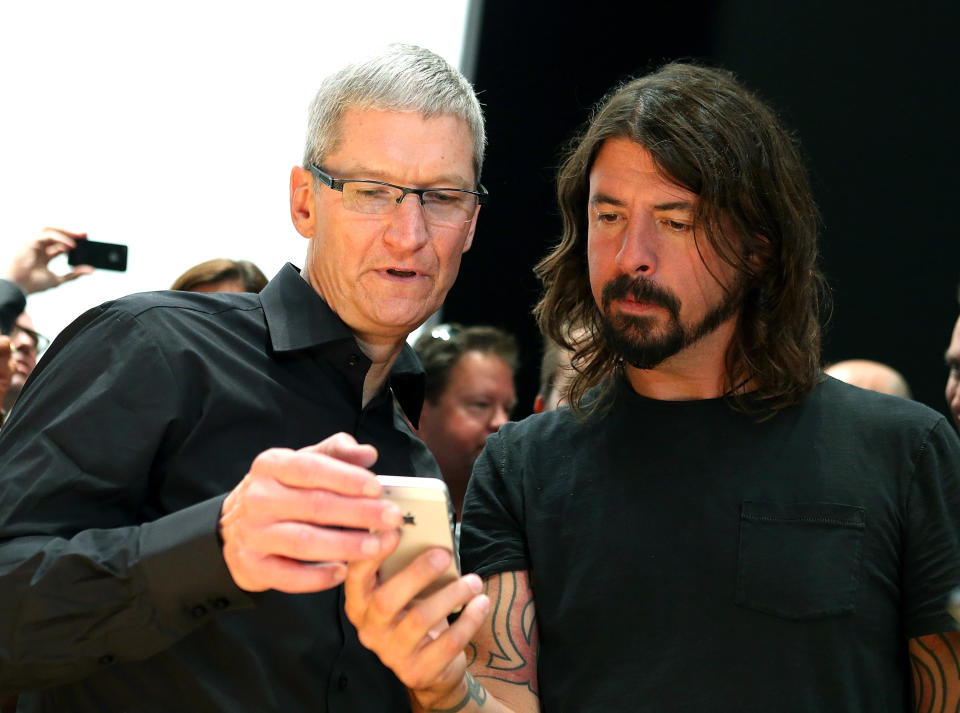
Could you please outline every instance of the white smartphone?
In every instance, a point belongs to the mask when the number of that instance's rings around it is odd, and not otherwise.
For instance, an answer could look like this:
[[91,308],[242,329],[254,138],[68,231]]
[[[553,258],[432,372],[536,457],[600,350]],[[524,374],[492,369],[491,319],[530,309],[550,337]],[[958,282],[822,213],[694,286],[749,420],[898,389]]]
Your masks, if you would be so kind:
[[430,548],[439,547],[448,550],[452,556],[447,570],[417,595],[424,598],[459,577],[459,562],[457,550],[454,543],[454,527],[451,504],[447,488],[443,481],[435,478],[380,475],[376,477],[383,487],[381,497],[392,501],[400,507],[404,519],[398,546],[383,562],[380,569],[380,581],[385,581],[410,564],[413,559]]

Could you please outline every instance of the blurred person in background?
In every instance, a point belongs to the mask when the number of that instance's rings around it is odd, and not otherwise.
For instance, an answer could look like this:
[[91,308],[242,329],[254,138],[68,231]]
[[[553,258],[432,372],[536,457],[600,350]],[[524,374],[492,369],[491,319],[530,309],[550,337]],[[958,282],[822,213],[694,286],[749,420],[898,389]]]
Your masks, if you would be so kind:
[[200,263],[188,269],[176,279],[170,289],[181,291],[204,292],[242,292],[259,293],[268,282],[267,278],[254,263],[244,260],[232,260],[224,258],[217,258]]
[[[948,371],[948,377],[945,389],[945,397],[955,425],[960,430],[960,317],[958,317],[953,329],[951,340],[945,354],[945,361]],[[960,301],[960,293],[957,300]]]
[[453,505],[459,518],[463,499],[473,466],[489,435],[509,420],[516,403],[514,377],[518,364],[517,340],[510,334],[493,326],[476,326],[466,327],[456,324],[442,324],[421,335],[413,345],[423,365],[426,377],[426,392],[417,435],[422,439],[436,459],[449,489]]
[[870,360],[857,359],[837,362],[826,367],[824,373],[846,383],[862,388],[908,399],[912,398],[912,393],[905,379],[900,372],[885,364]]
[[[555,409],[566,401],[569,386],[576,372],[570,361],[576,350],[561,346],[548,336],[543,336],[543,352],[541,360],[539,390],[533,405],[533,413],[539,413]],[[583,329],[575,328],[568,331],[571,344],[577,344],[587,336]]]
[[48,340],[36,331],[32,319],[25,311],[28,295],[54,288],[95,271],[91,266],[80,265],[63,274],[56,274],[48,268],[50,261],[76,247],[76,241],[86,239],[86,233],[76,233],[54,228],[44,228],[35,238],[23,244],[13,256],[0,283],[0,330],[7,338],[0,342],[0,354],[11,353],[12,360],[7,367],[10,371],[8,378],[0,378],[0,424],[6,418],[20,394],[24,384],[34,369],[38,358],[48,344]]

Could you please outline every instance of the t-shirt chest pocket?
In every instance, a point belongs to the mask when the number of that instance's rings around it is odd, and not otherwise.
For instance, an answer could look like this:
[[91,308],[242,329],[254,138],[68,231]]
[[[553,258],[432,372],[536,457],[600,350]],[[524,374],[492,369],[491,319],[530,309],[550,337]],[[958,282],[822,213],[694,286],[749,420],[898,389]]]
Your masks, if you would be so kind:
[[853,613],[861,572],[862,543],[865,526],[865,509],[858,506],[822,503],[776,504],[744,501],[741,506],[736,597],[738,605],[792,619],[811,619]]

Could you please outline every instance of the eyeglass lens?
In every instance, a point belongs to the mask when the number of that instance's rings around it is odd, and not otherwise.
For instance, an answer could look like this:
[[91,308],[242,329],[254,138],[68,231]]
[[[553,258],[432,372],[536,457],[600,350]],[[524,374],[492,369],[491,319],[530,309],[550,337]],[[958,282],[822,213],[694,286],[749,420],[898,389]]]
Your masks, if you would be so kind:
[[[46,347],[48,342],[46,338],[34,331],[15,324],[11,329],[8,336],[14,349],[29,349],[38,352],[42,352]],[[26,337],[27,344],[22,343]]]
[[[477,204],[476,197],[469,192],[453,190],[430,190],[423,193],[422,204],[426,221],[439,225],[460,226],[471,219]],[[348,181],[343,183],[343,197],[344,205],[348,210],[370,214],[386,214],[396,210],[402,198],[407,198],[403,190],[395,187],[360,181]],[[413,193],[413,199],[417,201],[417,196]]]

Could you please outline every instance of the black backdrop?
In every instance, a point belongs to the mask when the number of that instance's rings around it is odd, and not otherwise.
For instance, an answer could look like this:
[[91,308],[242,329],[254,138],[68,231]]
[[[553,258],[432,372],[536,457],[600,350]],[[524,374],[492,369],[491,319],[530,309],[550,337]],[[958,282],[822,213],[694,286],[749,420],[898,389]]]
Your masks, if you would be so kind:
[[617,82],[679,57],[732,69],[747,86],[769,102],[801,140],[823,218],[822,263],[834,292],[834,311],[826,330],[824,361],[866,357],[891,364],[905,375],[917,399],[945,413],[943,355],[957,311],[957,284],[960,279],[960,238],[956,227],[958,146],[956,33],[958,13],[951,3],[901,9],[875,4],[750,2],[746,0],[622,4],[487,1],[476,9],[474,80],[488,119],[489,148],[482,181],[491,192],[491,204],[483,208],[473,249],[465,256],[458,281],[446,301],[444,320],[498,325],[518,335],[524,363],[518,375],[518,418],[529,414],[536,393],[541,341],[530,311],[540,289],[531,269],[556,240],[561,229],[552,183],[563,145],[586,120],[591,107]]

